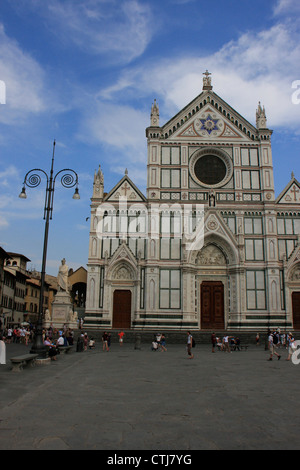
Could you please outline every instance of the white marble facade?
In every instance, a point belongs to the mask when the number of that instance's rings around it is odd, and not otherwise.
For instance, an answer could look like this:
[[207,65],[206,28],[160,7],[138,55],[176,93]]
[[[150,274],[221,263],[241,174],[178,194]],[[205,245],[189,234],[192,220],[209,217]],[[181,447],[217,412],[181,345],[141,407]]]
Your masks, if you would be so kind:
[[104,179],[101,168],[95,173],[92,197],[87,296],[85,324],[91,328],[115,328],[175,330],[253,329],[259,331],[271,327],[300,329],[300,185],[294,174],[279,196],[275,198],[271,139],[272,131],[267,127],[266,112],[259,102],[256,112],[256,126],[252,125],[214,92],[209,74],[205,72],[202,93],[165,124],[160,126],[158,105],[155,100],[151,108],[150,125],[146,130],[148,147],[147,164],[147,194],[143,194],[129,177],[126,169],[124,177],[108,193],[104,193]]

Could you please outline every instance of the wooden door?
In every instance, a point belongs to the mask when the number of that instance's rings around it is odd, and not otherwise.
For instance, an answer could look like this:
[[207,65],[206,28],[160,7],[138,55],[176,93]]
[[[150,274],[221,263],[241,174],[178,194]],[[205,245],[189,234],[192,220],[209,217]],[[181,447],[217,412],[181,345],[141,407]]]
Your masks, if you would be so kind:
[[131,290],[115,290],[113,300],[113,328],[122,329],[129,329],[131,326]]
[[292,299],[293,319],[293,328],[297,330],[300,330],[300,292],[293,292],[292,295]]
[[201,285],[201,329],[224,329],[224,286],[222,282],[216,281],[204,281]]

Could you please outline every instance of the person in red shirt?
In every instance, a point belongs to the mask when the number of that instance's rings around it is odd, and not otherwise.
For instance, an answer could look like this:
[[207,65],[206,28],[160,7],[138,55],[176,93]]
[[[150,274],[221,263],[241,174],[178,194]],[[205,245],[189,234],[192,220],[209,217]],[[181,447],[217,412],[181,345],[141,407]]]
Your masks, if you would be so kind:
[[118,332],[119,339],[119,343],[121,347],[123,344],[123,339],[125,334],[122,330],[119,334]]

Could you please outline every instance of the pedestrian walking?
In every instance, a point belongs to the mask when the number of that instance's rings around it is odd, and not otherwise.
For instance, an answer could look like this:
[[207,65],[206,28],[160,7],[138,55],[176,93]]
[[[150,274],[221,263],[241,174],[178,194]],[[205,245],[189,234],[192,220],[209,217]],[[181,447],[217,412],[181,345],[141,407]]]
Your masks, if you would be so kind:
[[231,351],[229,343],[229,338],[226,334],[223,338],[223,340],[222,349],[223,349],[228,352],[231,353]]
[[194,356],[192,352],[193,338],[189,330],[187,333],[188,337],[187,335],[187,351],[190,359],[193,359],[194,357]]
[[83,350],[84,345],[83,336],[81,333],[78,337],[77,342],[77,346],[76,351],[78,352],[82,352]]
[[288,338],[288,356],[286,360],[289,361],[295,350],[297,349],[294,343],[295,340],[292,334],[293,333],[289,333]]
[[211,336],[212,349],[212,353],[216,352],[215,351],[215,347],[217,339],[215,333],[213,332]]
[[122,329],[118,334],[119,338],[119,343],[121,347],[123,344],[125,334]]
[[10,344],[12,342],[13,332],[12,328],[10,326],[7,331],[7,342]]
[[167,352],[165,351],[167,351],[166,344],[166,339],[164,334],[162,333],[160,342],[161,346],[161,351]]
[[109,351],[108,344],[108,335],[105,331],[102,336],[103,347],[103,351]]
[[87,350],[89,339],[87,333],[84,333],[83,341],[84,345],[84,351],[88,351]]
[[[273,357],[273,355],[276,355],[278,360],[280,360],[281,356],[276,352],[276,341],[277,337],[275,332],[275,334],[272,334],[270,331],[268,341],[270,353],[269,361],[272,361]],[[275,338],[275,343],[274,341]]]

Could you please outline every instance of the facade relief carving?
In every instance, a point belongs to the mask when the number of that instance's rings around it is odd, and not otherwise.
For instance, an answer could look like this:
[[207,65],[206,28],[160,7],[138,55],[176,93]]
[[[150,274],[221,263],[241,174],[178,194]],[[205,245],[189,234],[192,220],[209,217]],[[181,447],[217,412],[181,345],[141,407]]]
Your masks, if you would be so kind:
[[290,279],[292,281],[299,281],[300,279],[300,264],[297,264],[295,268],[293,270],[291,274]]
[[213,245],[207,245],[209,246],[203,248],[198,255],[196,259],[196,264],[199,265],[209,265],[216,266],[214,265],[222,266],[226,265],[226,259],[220,249]]
[[131,271],[125,266],[118,266],[113,272],[112,278],[115,280],[132,280],[133,278]]

